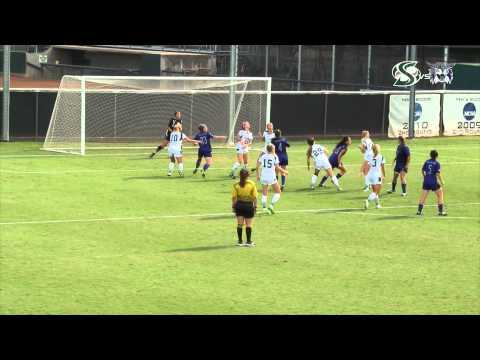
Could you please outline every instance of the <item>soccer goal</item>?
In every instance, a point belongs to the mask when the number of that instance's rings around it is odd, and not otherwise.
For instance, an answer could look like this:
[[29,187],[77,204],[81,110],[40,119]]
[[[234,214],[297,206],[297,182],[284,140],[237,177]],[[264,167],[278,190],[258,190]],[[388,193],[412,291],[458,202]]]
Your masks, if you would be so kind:
[[242,121],[248,120],[251,124],[251,131],[256,134],[263,130],[270,117],[271,85],[271,78],[239,77],[137,77],[115,76],[64,76],[61,81],[44,144],[42,149],[84,155],[88,149],[142,148],[157,145],[163,138],[168,122],[177,110],[182,112],[183,132],[190,136],[196,133],[199,124],[205,123],[214,134],[227,136],[227,144],[233,144],[234,136]]

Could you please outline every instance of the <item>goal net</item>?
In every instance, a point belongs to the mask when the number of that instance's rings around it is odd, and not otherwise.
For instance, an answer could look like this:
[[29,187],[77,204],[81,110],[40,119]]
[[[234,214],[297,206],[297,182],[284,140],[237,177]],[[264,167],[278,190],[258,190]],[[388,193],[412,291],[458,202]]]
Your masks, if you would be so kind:
[[182,112],[183,132],[191,137],[196,133],[199,124],[205,123],[213,134],[227,136],[226,144],[232,144],[241,122],[248,120],[251,124],[251,131],[256,134],[262,131],[269,120],[270,106],[271,78],[217,77],[126,77],[104,76],[64,76],[61,81],[46,137],[43,146],[44,150],[64,152],[84,155],[88,149],[102,149],[150,147],[158,144],[163,139],[169,121],[176,111]]

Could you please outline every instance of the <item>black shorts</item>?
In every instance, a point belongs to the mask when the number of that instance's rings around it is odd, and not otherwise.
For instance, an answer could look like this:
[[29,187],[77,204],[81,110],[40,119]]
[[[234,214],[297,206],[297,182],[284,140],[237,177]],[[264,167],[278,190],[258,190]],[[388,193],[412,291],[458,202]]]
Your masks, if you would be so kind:
[[422,190],[432,191],[436,192],[437,191],[441,188],[440,184],[436,183],[434,183],[424,182],[422,188],[424,189]]
[[237,201],[235,205],[235,212],[236,216],[240,216],[249,219],[254,217],[255,213],[254,205],[253,202],[251,202]]
[[399,163],[396,163],[394,170],[394,172],[399,173],[403,171],[406,173],[408,172],[408,168],[403,164]]

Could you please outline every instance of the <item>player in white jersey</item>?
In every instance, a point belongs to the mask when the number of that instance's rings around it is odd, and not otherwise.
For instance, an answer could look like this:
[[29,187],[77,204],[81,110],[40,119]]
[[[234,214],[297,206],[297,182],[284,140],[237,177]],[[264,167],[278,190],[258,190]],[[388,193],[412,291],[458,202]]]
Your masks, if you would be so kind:
[[183,141],[185,141],[197,144],[199,143],[199,141],[191,139],[182,132],[182,127],[181,123],[177,123],[170,134],[168,146],[168,153],[170,160],[167,176],[172,176],[172,173],[175,167],[175,163],[178,162],[178,170],[181,177],[185,176],[184,175],[184,171],[182,149],[182,145]]
[[365,161],[368,161],[369,158],[372,157],[373,153],[372,149],[373,145],[373,142],[370,137],[369,131],[365,130],[361,132],[361,143],[359,146],[360,150],[364,156],[364,162],[362,163],[361,170],[360,170],[364,177],[364,179],[365,185],[363,190],[365,191],[365,192],[369,190],[369,185],[367,181],[366,177],[368,170],[365,166]]
[[313,158],[315,163],[315,170],[314,174],[311,179],[311,189],[314,189],[317,181],[320,170],[324,169],[326,171],[328,178],[329,176],[339,192],[341,189],[337,177],[333,175],[333,171],[330,163],[328,159],[328,153],[327,149],[323,146],[315,143],[314,137],[310,137],[312,138],[307,139],[308,146],[307,153],[307,167],[310,171],[310,158]]
[[275,136],[273,123],[270,122],[266,124],[266,130],[263,132],[262,137],[263,138],[265,143],[265,148],[263,149],[266,149],[266,146],[271,143],[271,140],[276,137]]
[[253,135],[250,130],[250,124],[248,121],[244,121],[240,130],[237,137],[236,150],[237,161],[233,165],[229,176],[235,179],[235,174],[236,170],[240,167],[247,168],[248,164],[248,154],[250,145],[253,140]]
[[[260,156],[257,162],[257,181],[260,181],[262,185],[262,199],[261,199],[263,211],[272,214],[274,213],[274,205],[280,198],[281,190],[276,177],[276,172],[279,172],[284,175],[288,175],[288,171],[283,169],[279,166],[279,161],[278,157],[275,153],[275,146],[269,143],[266,147],[266,152]],[[269,186],[272,186],[274,193],[270,205],[267,210],[267,199]]]
[[379,196],[382,186],[382,182],[385,177],[385,170],[384,166],[385,162],[384,156],[380,154],[380,144],[374,144],[372,148],[373,155],[363,162],[365,162],[364,166],[368,169],[366,178],[369,185],[371,185],[372,191],[367,199],[364,206],[368,210],[370,200],[371,201],[375,201],[377,209],[381,207],[380,205]]

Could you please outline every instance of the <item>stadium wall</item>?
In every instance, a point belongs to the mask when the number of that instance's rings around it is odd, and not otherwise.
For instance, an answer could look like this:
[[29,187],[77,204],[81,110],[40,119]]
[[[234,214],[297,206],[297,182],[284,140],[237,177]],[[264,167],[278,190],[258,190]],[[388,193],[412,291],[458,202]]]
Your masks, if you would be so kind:
[[[388,96],[383,94],[375,95],[293,94],[289,94],[272,94],[271,121],[288,136],[300,136],[311,135],[334,136],[343,134],[356,135],[363,129],[368,129],[375,135],[386,135],[388,128]],[[40,90],[30,91],[26,89],[21,91],[11,91],[11,108],[10,129],[12,138],[34,138],[41,141],[45,137],[56,97],[56,91],[44,91]]]

